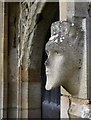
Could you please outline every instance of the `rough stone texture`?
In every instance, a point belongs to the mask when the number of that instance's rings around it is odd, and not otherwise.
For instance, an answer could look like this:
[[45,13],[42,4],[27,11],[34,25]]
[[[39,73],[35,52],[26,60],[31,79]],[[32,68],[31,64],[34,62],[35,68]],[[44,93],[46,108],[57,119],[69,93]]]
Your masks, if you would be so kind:
[[[45,5],[45,2],[37,2],[31,3],[33,2],[23,1],[25,2],[21,3],[21,8],[19,26],[19,33],[18,37],[20,41],[20,43],[18,49],[18,56],[19,60],[18,63],[18,67],[20,67],[21,71],[21,85],[23,81],[24,83],[28,82],[28,87],[26,88],[26,92],[22,93],[22,99],[26,96],[26,98],[28,102],[28,109],[24,110],[26,109],[23,108],[21,112],[22,116],[24,114],[29,116],[29,118],[41,118],[41,78],[41,69],[42,59],[43,49],[47,32],[54,16],[56,11],[55,7],[56,7],[57,4],[55,3],[46,3]],[[53,11],[50,14],[49,16],[49,11]],[[25,102],[24,105],[26,104],[26,108],[27,108],[27,104]],[[27,94],[25,95],[23,94]],[[29,112],[28,110],[29,108]],[[25,114],[24,112],[25,111]]]
[[29,85],[29,92],[30,90],[29,95],[29,101],[30,99],[29,109],[40,109],[41,105],[41,100],[40,102],[41,94],[41,83],[37,82],[36,83],[34,82],[30,82]]
[[[36,3],[36,2],[32,4],[31,2],[25,1],[21,4],[21,8],[20,23],[21,29],[20,38],[21,36],[20,46],[18,47],[20,47],[19,51],[20,49],[19,56],[19,65],[18,63],[19,67],[21,63],[22,66],[24,70],[25,67],[25,69],[29,69],[28,68],[31,61],[31,65],[34,69],[34,66],[36,66],[36,59],[33,59],[33,56],[31,55],[33,51],[34,47],[33,49],[34,45],[33,43],[35,40],[33,38],[34,36],[37,25],[38,24],[36,20],[37,20],[37,16],[40,15],[44,5],[44,3],[39,3],[41,2]],[[32,56],[30,59],[30,55]],[[33,42],[32,41],[33,39]]]
[[21,90],[22,96],[22,109],[28,109],[28,82],[22,82],[22,92]]
[[3,117],[3,99],[4,95],[3,91],[4,87],[3,88],[4,83],[3,72],[3,67],[4,63],[3,58],[4,55],[3,46],[4,32],[4,25],[3,27],[4,23],[4,15],[3,17],[4,13],[4,6],[2,5],[4,5],[1,1],[0,4],[0,119],[4,118]]
[[88,7],[89,3],[87,2],[74,2],[76,3],[72,2],[68,2],[67,5],[67,15],[70,20],[71,20],[72,17],[80,17],[85,18],[89,16],[88,13],[89,5]]
[[[4,17],[5,21],[3,20],[2,11],[3,9],[1,1],[0,4],[0,28],[2,28],[0,32],[0,35],[2,39],[3,30],[3,26],[5,23],[4,36],[4,42],[1,38],[0,49],[0,100],[0,118],[4,117],[5,118],[35,118],[41,118],[41,71],[42,57],[45,40],[50,24],[52,23],[53,17],[55,17],[56,7],[59,4],[53,3],[54,4],[42,2],[32,2],[25,0],[24,1],[19,4],[20,3],[5,3],[5,15]],[[3,71],[3,66],[4,67],[4,73]],[[49,11],[53,11],[49,13]],[[5,22],[3,25],[3,21]],[[3,50],[3,46],[4,44],[4,48]],[[4,61],[3,59],[4,56]]]
[[[46,45],[46,49],[48,57],[45,66],[46,64],[46,71],[47,76],[46,89],[49,90],[56,87],[58,85],[62,85],[68,92],[74,96],[78,95],[79,91],[80,81],[79,77],[80,75],[84,78],[82,74],[81,74],[82,64],[83,59],[84,39],[84,33],[82,29],[82,26],[80,29],[74,21],[74,24],[73,24],[69,22],[62,22],[56,21],[58,22],[54,22],[51,27],[51,36],[49,40]],[[85,82],[85,79],[84,80]]]
[[29,111],[29,118],[40,118],[41,114],[41,113],[40,109],[33,109]]
[[8,112],[7,114],[8,118],[18,118],[18,114],[19,110],[18,108],[19,102],[19,88],[18,73],[18,61],[17,63],[18,57],[18,52],[17,54],[18,46],[18,26],[17,28],[18,24],[19,10],[19,4],[17,3],[13,4],[15,3],[7,3],[9,4],[8,7],[9,16],[9,20],[8,25],[9,23],[8,33],[9,37],[8,38],[8,47],[9,45],[8,54],[8,62],[9,60],[8,64],[9,62],[8,67],[8,75],[9,73],[8,78]]
[[4,9],[4,47],[3,45],[4,49],[4,67],[3,65],[4,73],[4,97],[3,101],[4,105],[4,108],[3,115],[4,113],[3,117],[6,118],[7,118],[7,93],[8,89],[7,91],[8,86],[7,88],[8,84],[7,86],[8,80],[7,81],[8,71],[8,4],[7,3],[3,5],[5,6]]
[[[11,18],[9,18],[9,26],[10,24],[9,33],[10,33],[9,40],[9,61],[8,78],[9,76],[8,83],[8,95],[8,117],[12,118],[13,117],[20,117],[25,118],[24,117],[28,118],[28,116],[33,119],[33,117],[37,118],[41,116],[40,103],[41,99],[40,94],[40,76],[41,64],[42,52],[44,43],[48,28],[49,28],[51,22],[55,11],[56,3],[54,5],[49,3],[47,4],[39,2],[40,3],[38,3],[25,1],[21,3],[21,12],[20,17],[19,24],[15,22],[16,18],[14,19],[13,20],[15,14],[19,16],[19,12],[17,12],[17,8],[14,4],[9,7],[14,14],[11,14]],[[2,110],[3,106],[3,94],[2,90],[4,89],[3,85],[3,81],[1,81],[0,84],[0,107]],[[1,54],[0,55],[2,59],[3,53],[3,43],[0,43],[0,50]],[[84,12],[84,16],[88,13],[83,11],[85,10],[86,9],[87,11],[87,7],[84,7],[84,10],[82,8],[81,10],[83,13],[79,15],[83,15]],[[3,80],[2,73],[4,72],[0,73],[0,80]],[[1,109],[0,113],[0,117],[3,116],[3,112]],[[3,64],[0,65],[1,66],[0,71],[3,71],[3,66],[2,67]],[[31,101],[31,97],[35,102],[31,104],[30,99]],[[18,36],[17,34],[18,30],[20,30]],[[0,3],[1,6],[0,9],[2,9],[2,4]],[[1,11],[0,17],[2,17],[2,13]],[[0,33],[1,37],[2,35],[2,30]],[[1,24],[0,23],[1,29],[3,24]],[[50,12],[50,16],[48,11],[53,11],[51,12]],[[33,86],[35,89],[35,91],[33,91]],[[36,99],[40,99],[37,102]],[[22,106],[22,111],[20,110],[21,108]],[[0,18],[1,22],[2,21],[1,19],[3,18]],[[30,97],[28,96],[30,93]],[[28,109],[27,107],[29,107],[29,111]],[[5,111],[5,115],[6,113],[7,111]],[[80,93],[83,92],[82,90]],[[88,84],[90,84],[89,81]],[[26,97],[26,99],[23,98]],[[16,31],[16,36],[15,34]],[[32,87],[30,86],[33,85]],[[23,103],[20,102],[22,101]]]
[[[39,81],[40,77],[39,77],[40,75],[36,69],[36,57],[33,61],[35,63],[32,63],[32,61],[33,56],[32,54],[30,59],[30,54],[35,51],[35,48],[32,48],[33,46],[32,43],[33,45],[32,41],[34,41],[34,36],[36,28],[38,23],[36,23],[37,15],[38,14],[40,14],[42,10],[45,3],[35,3],[37,2],[32,3],[27,1],[25,1],[20,5],[21,9],[20,14],[19,27],[18,27],[20,31],[18,37],[20,41],[20,43],[18,47],[18,67],[22,68],[21,69],[21,90],[22,88],[21,95],[21,106],[22,110],[21,112],[22,118],[28,118],[30,114],[30,112],[33,108],[31,107],[30,109],[30,104],[33,105],[35,105],[35,109],[32,113],[36,111],[37,107],[36,105],[39,104],[39,108],[37,112],[41,112],[40,106],[42,105],[40,104],[41,98],[39,94],[34,94],[35,88],[31,91],[29,87],[30,87],[30,83],[32,85],[31,81],[35,82],[36,87],[40,89],[40,85],[39,87],[36,83],[36,81]],[[30,61],[31,62],[31,66],[35,66],[33,71],[29,69],[30,65]],[[32,114],[32,118],[33,117],[37,118],[36,114]],[[33,94],[32,98],[29,97],[29,94],[33,93],[31,94]],[[36,98],[38,95],[38,100],[36,100]],[[37,55],[36,52],[34,55],[38,56]],[[42,116],[38,114],[40,118]],[[34,45],[36,43],[35,41]],[[37,61],[39,59],[38,57]],[[30,100],[32,99],[33,101]],[[31,47],[32,49],[31,51]],[[39,92],[41,92],[40,90]]]
[[[60,112],[61,110],[60,118],[69,118],[68,112],[67,111],[69,108],[69,98],[67,98],[63,96],[62,95],[61,99],[60,103],[61,102]],[[65,105],[66,105],[66,106],[65,107]]]
[[70,117],[72,118],[73,115],[78,118],[84,118],[91,119],[91,105],[89,104],[89,100],[80,99],[76,98],[69,98],[71,102],[69,108]]
[[[83,60],[83,64],[81,72],[80,83],[79,96],[78,94],[77,98],[74,98],[74,102],[73,101],[72,99],[67,102],[65,102],[63,99],[62,101],[64,105],[62,108],[62,110],[66,109],[67,107],[67,105],[69,105],[69,109],[67,111],[69,116],[69,117],[74,118],[89,118],[90,120],[90,112],[91,114],[90,109],[91,111],[90,105],[84,104],[83,101],[85,101],[91,98],[90,90],[91,86],[90,73],[91,69],[90,71],[89,61],[90,63],[90,50],[91,46],[90,39],[91,38],[90,35],[90,24],[91,26],[90,19],[87,17],[90,17],[90,13],[87,12],[90,12],[89,5],[88,3],[81,3],[81,6],[80,3],[69,3],[68,8],[68,16],[69,20],[71,20],[72,22],[72,17],[76,17],[75,18],[73,21],[76,20],[76,22],[80,27],[81,25],[84,32],[84,49]],[[79,21],[81,19],[83,19],[82,21],[83,22],[79,24]],[[69,95],[67,95],[65,99],[67,100]],[[65,92],[61,93],[65,95]],[[85,19],[82,18],[87,18]],[[72,104],[74,103],[74,105]],[[64,112],[63,110],[62,112]],[[79,17],[79,20],[78,19]],[[69,113],[68,111],[69,110]]]
[[91,18],[88,18],[86,21],[86,31],[88,31],[87,34],[86,38],[87,40],[87,47],[88,45],[87,54],[88,52],[87,57],[87,61],[88,59],[87,66],[87,74],[88,72],[87,77],[88,81],[87,82],[87,92],[88,90],[87,94],[87,98],[90,99],[91,99],[91,62],[90,64],[91,58],[91,51],[90,53],[91,49]]

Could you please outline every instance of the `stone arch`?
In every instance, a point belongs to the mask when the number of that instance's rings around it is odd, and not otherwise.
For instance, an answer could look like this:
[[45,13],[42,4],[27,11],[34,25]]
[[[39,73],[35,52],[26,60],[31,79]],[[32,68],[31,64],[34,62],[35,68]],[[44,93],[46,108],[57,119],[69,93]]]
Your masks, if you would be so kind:
[[[29,74],[28,73],[30,83],[29,84],[30,88],[29,86],[29,90],[31,95],[32,89],[33,91],[33,86],[37,88],[36,89],[37,92],[32,95],[35,96],[36,102],[36,106],[34,106],[32,107],[36,109],[35,111],[31,110],[30,110],[30,116],[28,117],[33,117],[34,113],[35,113],[38,118],[41,114],[41,70],[42,70],[41,68],[43,60],[43,54],[45,43],[46,43],[48,39],[46,38],[48,34],[48,31],[50,28],[51,23],[55,21],[53,20],[56,20],[56,15],[55,15],[58,11],[58,7],[59,7],[58,3],[54,2],[56,3],[45,3],[45,4],[41,13],[37,15],[39,16],[37,17],[40,17],[38,21],[38,23],[36,27],[32,41],[31,53],[30,57],[30,61],[29,72],[28,70]],[[31,106],[31,98],[34,98],[30,95],[29,101],[29,106]],[[32,113],[32,116],[31,115],[31,111],[32,111],[33,115]]]
[[[46,37],[51,24],[52,23],[56,13],[58,9],[58,3],[40,2],[36,3],[36,2],[33,3],[23,2],[19,4],[13,3],[8,4],[9,10],[7,14],[9,18],[8,29],[10,30],[6,33],[9,34],[9,38],[7,38],[10,46],[9,49],[10,49],[8,58],[7,58],[10,64],[7,66],[12,69],[11,70],[11,71],[8,70],[9,75],[7,76],[11,76],[11,75],[15,77],[14,79],[7,77],[7,83],[5,83],[8,87],[8,89],[6,97],[8,100],[6,100],[8,109],[7,110],[6,117],[11,118],[37,118],[41,118],[41,69],[43,54],[44,46],[46,41]],[[10,9],[12,9],[12,4],[13,6],[14,11]],[[15,19],[17,15],[20,16]],[[27,68],[26,70],[27,66],[28,64],[28,70]],[[18,63],[22,62],[22,64]],[[26,56],[29,55],[29,57]],[[13,32],[12,30],[13,27]],[[27,63],[29,62],[30,64]],[[12,90],[12,95],[11,93]]]

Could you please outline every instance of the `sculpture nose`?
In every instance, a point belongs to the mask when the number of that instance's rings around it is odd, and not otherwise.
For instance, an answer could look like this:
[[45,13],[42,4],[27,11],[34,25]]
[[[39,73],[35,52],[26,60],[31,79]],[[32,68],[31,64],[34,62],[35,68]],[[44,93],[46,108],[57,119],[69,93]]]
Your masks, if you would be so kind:
[[44,64],[46,65],[44,66],[48,66],[49,62],[48,63],[48,59],[47,59]]

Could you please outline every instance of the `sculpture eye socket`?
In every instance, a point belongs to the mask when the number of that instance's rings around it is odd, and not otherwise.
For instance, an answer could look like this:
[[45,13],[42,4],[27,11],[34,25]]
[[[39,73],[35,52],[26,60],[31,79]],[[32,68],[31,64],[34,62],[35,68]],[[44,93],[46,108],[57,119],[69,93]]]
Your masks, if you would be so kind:
[[47,56],[49,53],[49,51],[47,49],[46,52]]
[[58,54],[58,51],[55,51],[56,54]]
[[55,51],[55,54],[59,55],[61,54],[57,51]]

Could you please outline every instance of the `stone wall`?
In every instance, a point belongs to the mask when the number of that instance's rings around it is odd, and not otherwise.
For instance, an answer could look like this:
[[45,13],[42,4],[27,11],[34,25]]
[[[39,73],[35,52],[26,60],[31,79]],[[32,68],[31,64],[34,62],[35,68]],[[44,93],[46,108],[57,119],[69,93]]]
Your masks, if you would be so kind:
[[[28,2],[28,0],[24,0],[23,2],[19,3],[5,3],[5,6],[4,4],[0,2],[0,32],[1,39],[0,48],[0,119],[3,118],[41,118],[41,67],[42,63],[43,49],[45,44],[47,32],[51,25],[56,9],[54,8],[58,7],[56,3],[50,3],[42,2],[39,0],[39,2]],[[61,110],[65,113],[67,113],[68,110],[70,106],[69,101],[69,97],[62,99],[63,102],[64,100],[68,103],[63,105]],[[68,6],[68,13],[66,13],[70,16],[73,11],[74,15],[74,7],[71,3],[72,7]],[[82,7],[89,11],[89,16],[91,16],[90,13],[91,10],[86,7]],[[90,82],[88,79],[88,88],[90,92],[90,83]],[[72,116],[74,116],[74,111],[69,111]],[[88,26],[84,26],[87,27],[86,31],[90,31]],[[80,12],[76,12],[78,13],[84,17]],[[89,92],[84,95],[86,95],[91,93]],[[68,114],[65,114],[63,116],[67,115],[68,118]],[[86,13],[85,14],[87,15],[87,11],[85,11]],[[65,107],[65,110],[62,109]],[[72,101],[73,105],[74,101]],[[3,17],[4,14],[4,19]],[[89,37],[90,39],[90,34]],[[82,90],[84,89],[83,87]],[[60,118],[62,117],[61,115]]]
[[[39,18],[42,10],[45,3],[33,3],[26,1],[24,1],[24,2],[20,4],[20,15],[19,36],[20,41],[19,46],[19,50],[18,48],[19,57],[18,66],[20,67],[21,75],[21,107],[22,109],[21,114],[22,118],[28,118],[26,117],[32,118],[32,117],[36,118],[40,118],[41,116],[41,90],[40,73],[40,65],[38,68],[39,62],[40,64],[39,58],[40,54],[38,50],[37,45],[34,44],[38,44],[34,39],[36,33],[35,32],[37,28],[38,23],[36,23],[37,17],[39,14]],[[35,48],[36,45],[36,50]]]
[[4,31],[4,25],[3,27],[4,23],[4,16],[3,18],[4,14],[4,9],[3,5],[4,5],[1,1],[0,3],[0,119],[2,119],[3,115],[3,107],[4,109],[3,98],[4,94],[3,93],[4,87],[3,89],[4,83],[4,79],[3,74],[4,68],[3,70],[4,61],[3,60],[4,56],[4,52],[3,48],[4,46],[3,45]]
[[[20,66],[21,70],[21,80],[22,82],[21,87],[24,87],[22,93],[22,101],[23,105],[26,104],[24,100],[25,98],[24,91],[26,91],[25,94],[27,94],[28,98],[26,96],[28,103],[28,105],[23,106],[26,107],[28,106],[28,114],[29,118],[35,117],[36,118],[40,118],[41,116],[41,73],[42,57],[44,45],[46,40],[45,39],[49,28],[55,13],[56,9],[57,3],[49,3],[41,2],[35,3],[37,2],[32,3],[24,2],[21,4],[21,8],[20,21],[21,27],[19,37],[20,35],[19,58],[18,66]],[[50,12],[50,16],[48,11],[53,11],[51,12]]]
[[[0,70],[3,71],[1,70],[4,68],[4,76],[2,71],[0,73],[0,74],[2,78],[1,81],[1,87],[0,89],[4,91],[0,95],[0,107],[1,111],[0,113],[0,117],[5,118],[41,118],[41,70],[43,51],[44,47],[48,30],[51,24],[56,11],[56,7],[58,8],[57,3],[34,2],[29,2],[26,0],[20,3],[5,3],[3,8],[1,4],[0,9],[4,8],[5,10],[6,11],[0,13],[5,14],[4,19],[4,21],[2,14],[0,17],[1,22],[5,21],[4,22],[4,37],[1,34],[1,38],[4,38],[4,49],[3,48],[3,41],[2,41],[0,49],[0,51],[5,50],[4,57],[2,53],[0,58],[2,58],[0,63],[2,63]],[[3,26],[3,23],[0,25]],[[50,10],[50,15],[49,13]]]
[[[80,78],[79,76],[80,86],[78,92],[79,94],[75,96],[68,93],[63,88],[61,92],[64,95],[61,98],[61,118],[70,118],[68,119],[75,118],[86,118],[91,119],[91,109],[90,111],[91,105],[90,101],[91,97],[91,91],[90,93],[91,84],[91,80],[89,75],[90,75],[91,70],[90,63],[91,59],[90,55],[91,47],[91,43],[90,41],[91,37],[90,31],[91,33],[91,19],[90,15],[91,11],[91,7],[89,2],[75,2],[71,3],[68,3],[67,9],[67,13],[68,19],[72,21],[73,23],[75,20],[76,25],[82,27],[82,29],[84,33],[83,38],[84,42],[83,55],[83,62],[81,70],[81,76]],[[76,83],[75,80],[72,85],[73,87],[73,85],[77,86],[73,89],[77,89],[77,87],[79,84],[75,85]],[[77,77],[75,77],[76,79],[77,81]],[[78,21],[81,20],[81,22]],[[70,84],[72,83],[70,82],[69,82]]]

